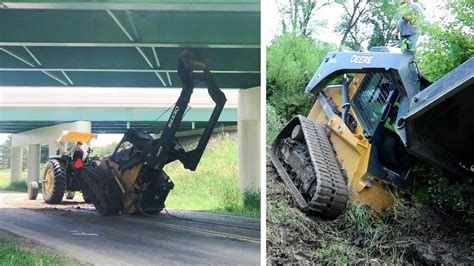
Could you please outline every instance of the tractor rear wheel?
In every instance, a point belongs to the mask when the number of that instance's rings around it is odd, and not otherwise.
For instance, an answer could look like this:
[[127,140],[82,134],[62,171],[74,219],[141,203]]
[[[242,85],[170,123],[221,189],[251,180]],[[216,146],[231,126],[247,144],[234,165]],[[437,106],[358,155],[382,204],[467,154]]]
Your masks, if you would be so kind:
[[90,199],[88,198],[87,197],[83,191],[82,190],[82,195],[84,202],[85,203],[89,203],[87,204],[92,203]]
[[120,189],[111,171],[107,169],[105,164],[102,164],[96,167],[85,167],[79,179],[80,184],[83,192],[84,198],[88,199],[95,207],[99,214],[104,216],[111,215],[116,215],[123,209],[122,194]]
[[49,204],[56,204],[61,202],[65,192],[67,184],[67,171],[65,165],[61,164],[60,160],[52,159],[47,162],[44,173],[42,183],[42,192],[44,201]]

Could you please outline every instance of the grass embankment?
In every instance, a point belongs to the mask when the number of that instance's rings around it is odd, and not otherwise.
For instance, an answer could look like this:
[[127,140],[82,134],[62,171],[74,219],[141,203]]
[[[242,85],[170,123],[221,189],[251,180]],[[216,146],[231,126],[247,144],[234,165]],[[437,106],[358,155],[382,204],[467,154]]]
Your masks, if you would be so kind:
[[6,231],[0,230],[0,265],[87,265],[83,262],[79,261],[56,254],[55,251],[48,248],[33,240],[27,239],[13,234]]
[[19,246],[13,243],[6,242],[0,241],[0,265],[64,265],[68,263],[62,257],[52,254],[37,254],[27,251],[22,250]]
[[211,140],[195,172],[184,169],[180,162],[175,162],[165,167],[165,171],[171,178],[175,185],[174,189],[170,193],[166,202],[167,207],[180,209],[210,211],[214,212],[235,214],[254,217],[260,217],[260,191],[246,191],[242,197],[239,189],[237,163],[237,141],[227,135],[222,135]]
[[[166,166],[165,170],[175,184],[174,188],[170,193],[166,202],[166,206],[170,208],[192,210],[207,211],[240,215],[252,217],[260,217],[260,191],[247,191],[241,196],[238,181],[237,158],[237,143],[235,139],[226,135],[221,135],[211,140],[195,172],[184,169],[180,162],[175,162]],[[8,190],[26,192],[27,188],[26,177],[26,171],[22,175],[22,180],[9,184],[10,178],[10,169],[4,169],[0,171],[0,188]],[[40,174],[44,171],[41,165]]]
[[21,176],[21,180],[10,183],[10,177],[11,173],[10,169],[0,169],[0,189],[10,190],[11,191],[15,191],[26,192],[27,190],[27,183],[26,181],[27,177],[27,173],[23,172]]

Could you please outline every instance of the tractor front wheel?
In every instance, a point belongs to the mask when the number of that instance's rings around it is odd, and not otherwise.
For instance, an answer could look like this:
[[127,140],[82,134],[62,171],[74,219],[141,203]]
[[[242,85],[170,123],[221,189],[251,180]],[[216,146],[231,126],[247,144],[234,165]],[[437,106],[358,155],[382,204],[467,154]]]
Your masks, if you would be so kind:
[[67,171],[65,166],[61,164],[60,160],[52,159],[47,162],[44,173],[42,183],[42,192],[44,201],[49,204],[56,204],[61,202],[63,197],[66,190],[67,182]]
[[31,181],[28,183],[27,190],[28,198],[31,200],[36,200],[38,193],[38,183],[35,181]]

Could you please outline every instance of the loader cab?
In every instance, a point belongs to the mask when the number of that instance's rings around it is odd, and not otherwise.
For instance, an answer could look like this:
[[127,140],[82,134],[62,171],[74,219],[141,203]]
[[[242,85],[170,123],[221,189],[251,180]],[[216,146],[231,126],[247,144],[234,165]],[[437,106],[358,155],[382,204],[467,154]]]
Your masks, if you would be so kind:
[[407,151],[395,130],[397,118],[400,106],[399,97],[401,91],[397,88],[396,73],[384,72],[372,72],[364,75],[361,82],[351,100],[350,104],[363,130],[364,137],[368,139],[372,146],[369,159],[368,172],[387,181],[391,184],[402,189],[407,189],[411,187],[413,181],[410,174],[413,162],[413,158]]
[[[340,94],[344,95],[344,90],[348,91],[347,102],[333,103],[333,109],[336,105],[339,110],[333,114],[339,115],[354,135],[362,131],[362,135],[371,145],[368,169],[368,173],[384,180],[396,187],[403,189],[407,189],[411,187],[413,181],[410,174],[412,165],[414,160],[407,150],[397,131],[396,122],[400,111],[405,112],[408,104],[406,99],[419,92],[422,87],[428,84],[427,80],[421,78],[413,61],[413,56],[392,48],[378,47],[367,53],[355,52],[329,53],[308,85],[305,91],[324,96],[328,84],[343,77],[349,77],[347,89],[342,86]],[[351,110],[348,114],[354,118],[348,119],[343,117],[343,106],[350,106]],[[352,119],[356,122],[349,123]]]

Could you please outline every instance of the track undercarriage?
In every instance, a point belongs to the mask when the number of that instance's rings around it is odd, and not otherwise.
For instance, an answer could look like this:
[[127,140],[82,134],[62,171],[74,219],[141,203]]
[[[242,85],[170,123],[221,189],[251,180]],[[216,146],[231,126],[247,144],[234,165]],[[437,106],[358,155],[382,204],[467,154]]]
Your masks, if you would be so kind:
[[288,188],[299,207],[304,211],[313,214],[329,218],[334,218],[338,216],[345,210],[348,199],[348,192],[346,182],[336,158],[325,129],[323,125],[315,123],[301,116],[297,116],[286,126],[278,136],[273,145],[270,157],[280,176]]

